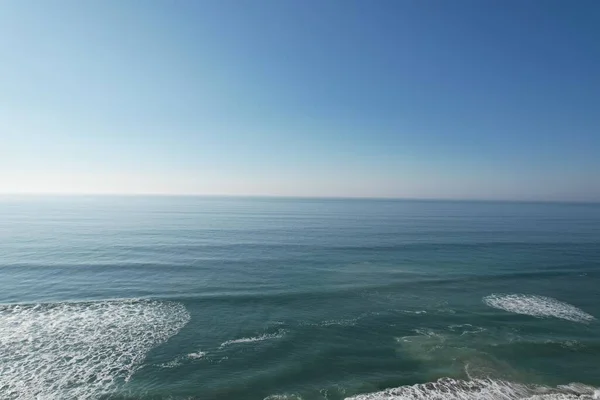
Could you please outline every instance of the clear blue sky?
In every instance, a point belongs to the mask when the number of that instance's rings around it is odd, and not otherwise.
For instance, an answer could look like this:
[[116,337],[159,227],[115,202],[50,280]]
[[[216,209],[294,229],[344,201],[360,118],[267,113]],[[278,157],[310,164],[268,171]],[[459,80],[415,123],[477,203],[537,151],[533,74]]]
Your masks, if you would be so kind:
[[488,0],[382,0],[154,1],[4,0],[0,4],[0,192],[218,194],[600,201],[600,2],[596,0]]

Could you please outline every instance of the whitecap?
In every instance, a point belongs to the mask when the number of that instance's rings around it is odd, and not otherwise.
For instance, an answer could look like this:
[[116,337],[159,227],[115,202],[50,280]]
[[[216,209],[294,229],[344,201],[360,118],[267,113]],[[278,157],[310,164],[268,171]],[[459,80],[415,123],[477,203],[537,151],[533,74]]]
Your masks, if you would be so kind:
[[427,311],[425,310],[409,310],[400,309],[396,310],[391,310],[397,312],[404,314],[408,314],[417,315],[427,314]]
[[118,384],[128,381],[141,364],[149,350],[175,335],[191,319],[184,306],[178,303],[143,300],[117,300],[97,302],[24,305],[0,305],[0,398],[14,400],[75,398],[80,399],[92,399],[113,392]]
[[346,398],[346,400],[449,400],[534,400],[547,400],[598,399],[598,389],[581,384],[574,384],[554,388],[532,385],[528,385],[498,380],[487,379],[459,380],[448,378],[442,378],[435,382],[405,386],[383,390],[379,392],[363,394]]
[[574,306],[549,297],[535,295],[513,294],[493,294],[483,298],[483,302],[488,306],[515,313],[528,315],[540,318],[547,317],[553,317],[571,321],[585,323],[595,320],[595,317],[585,312]]
[[351,318],[330,319],[321,321],[315,322],[304,321],[299,323],[300,326],[315,326],[319,327],[340,326],[355,326],[358,322],[360,320],[367,317],[379,315],[383,312],[369,312],[367,313],[363,313],[355,317]]
[[262,400],[302,400],[301,396],[297,394],[290,394],[284,393],[286,394],[273,394],[266,397]]
[[157,364],[157,366],[161,368],[165,368],[169,369],[171,368],[175,368],[182,365],[182,363],[180,359],[178,358],[165,363]]
[[405,311],[406,313],[410,313],[418,315],[422,314],[426,314],[428,312],[425,310],[418,310],[416,311]]
[[585,348],[586,346],[580,342],[576,340],[567,340],[560,343],[561,347],[566,348],[572,350],[577,350]]
[[187,354],[187,357],[191,359],[198,359],[205,358],[203,357],[207,354],[204,352],[198,351],[200,352],[196,352]]
[[270,334],[265,334],[253,337],[247,337],[236,339],[228,340],[220,344],[221,348],[234,344],[239,344],[256,342],[280,338],[284,336],[286,331],[284,330],[279,330],[278,332]]
[[302,400],[301,396],[297,394],[274,394],[266,397],[262,400]]
[[454,324],[448,326],[449,330],[453,332],[462,331],[460,336],[463,336],[469,334],[475,334],[480,333],[487,330],[486,329],[486,328],[481,327],[472,325],[473,324]]
[[315,325],[326,327],[327,326],[339,325],[340,326],[352,326],[356,325],[357,322],[360,317],[349,319],[329,320],[323,321]]
[[169,362],[158,364],[155,365],[162,368],[173,368],[181,366],[184,363],[185,359],[203,359],[207,353],[200,351],[197,352],[189,353],[184,356],[179,356]]

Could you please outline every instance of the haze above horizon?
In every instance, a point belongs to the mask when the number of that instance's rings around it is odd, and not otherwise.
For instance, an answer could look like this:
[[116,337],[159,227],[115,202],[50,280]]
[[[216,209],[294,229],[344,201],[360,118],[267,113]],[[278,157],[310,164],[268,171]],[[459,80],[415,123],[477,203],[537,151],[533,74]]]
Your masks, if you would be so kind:
[[215,195],[567,201],[600,201],[600,2],[589,0],[575,2],[534,0],[526,2],[432,1],[235,1],[125,2],[113,0],[44,2],[7,0],[0,3],[0,193]]

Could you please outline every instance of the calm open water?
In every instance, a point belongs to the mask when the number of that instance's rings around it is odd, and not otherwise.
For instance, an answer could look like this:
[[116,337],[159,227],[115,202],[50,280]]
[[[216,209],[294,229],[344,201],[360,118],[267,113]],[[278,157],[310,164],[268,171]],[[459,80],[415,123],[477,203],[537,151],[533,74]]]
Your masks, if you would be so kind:
[[551,399],[600,398],[600,279],[600,205],[472,202],[171,197],[4,197],[0,199],[0,399],[466,399]]

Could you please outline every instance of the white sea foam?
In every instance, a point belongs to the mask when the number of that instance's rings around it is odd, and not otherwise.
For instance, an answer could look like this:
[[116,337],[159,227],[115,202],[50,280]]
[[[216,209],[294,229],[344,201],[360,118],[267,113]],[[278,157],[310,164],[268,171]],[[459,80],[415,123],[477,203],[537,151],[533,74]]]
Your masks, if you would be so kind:
[[168,368],[168,369],[177,367],[182,365],[181,359],[179,358],[176,359],[165,363],[157,364],[158,367],[164,368]]
[[414,314],[416,315],[425,314],[428,312],[425,310],[415,310],[417,311],[411,310],[400,310],[400,312],[407,314]]
[[595,317],[587,313],[572,305],[547,297],[534,295],[514,294],[493,294],[483,298],[483,302],[489,306],[492,307],[515,313],[529,315],[540,318],[547,317],[554,317],[576,322],[586,323],[596,319]]
[[[446,341],[446,337],[443,335],[428,329],[421,328],[413,329],[416,335],[411,335],[399,337],[395,338],[396,342],[401,343],[412,343],[420,345],[424,345],[428,347],[435,348],[442,344]],[[418,351],[424,351],[420,347]]]
[[561,347],[566,348],[572,350],[577,350],[585,348],[586,346],[580,342],[576,340],[567,340],[560,343]]
[[445,341],[445,337],[441,334],[430,329],[422,328],[417,328],[412,330],[420,336],[430,337],[433,338],[437,338],[442,341]]
[[112,392],[118,383],[126,382],[140,366],[148,351],[177,333],[191,319],[185,307],[179,303],[144,300],[117,300],[99,302],[26,305],[0,305],[0,398],[15,400],[44,399],[91,399]]
[[302,396],[295,394],[273,394],[275,395],[270,395],[264,398],[263,400],[302,400]]
[[374,315],[379,315],[381,312],[371,312],[367,313],[363,313],[355,317],[351,318],[345,318],[324,320],[316,322],[303,321],[298,324],[301,326],[316,326],[320,327],[339,326],[355,326],[358,322],[360,320],[367,317]]
[[373,393],[363,394],[347,398],[348,400],[452,400],[547,400],[596,399],[600,398],[598,390],[592,387],[580,384],[573,384],[554,388],[531,385],[527,385],[498,380],[485,379],[463,380],[458,380],[447,378],[443,378],[435,382],[398,387]]
[[248,337],[236,339],[228,340],[222,343],[220,346],[222,348],[230,345],[256,342],[280,338],[284,336],[286,332],[285,330],[279,330],[278,332],[270,334],[265,334],[253,337]]
[[346,389],[342,386],[338,384],[336,384],[328,388],[320,389],[319,392],[323,398],[325,400],[329,400],[330,398],[329,396],[333,394],[334,398],[339,398],[339,396],[343,395],[346,393]]
[[181,366],[184,363],[185,359],[202,359],[205,357],[206,353],[201,351],[196,352],[190,353],[184,356],[179,356],[173,360],[170,361],[165,363],[157,364],[155,364],[159,367],[164,368],[173,368]]
[[457,332],[461,331],[461,336],[480,333],[486,330],[486,329],[482,327],[474,326],[471,324],[453,324],[455,325],[450,325],[448,326],[449,330],[453,332]]
[[360,317],[355,317],[357,318],[348,319],[328,320],[315,324],[316,325],[325,327],[328,326],[338,325],[341,326],[352,326],[356,325],[357,322]]
[[184,362],[186,358],[189,359],[196,360],[204,358],[205,355],[206,357],[206,353],[202,351],[198,351],[194,353],[189,353],[184,356],[180,356],[168,362],[160,364],[155,364],[159,367],[164,368],[173,368],[181,366]]

